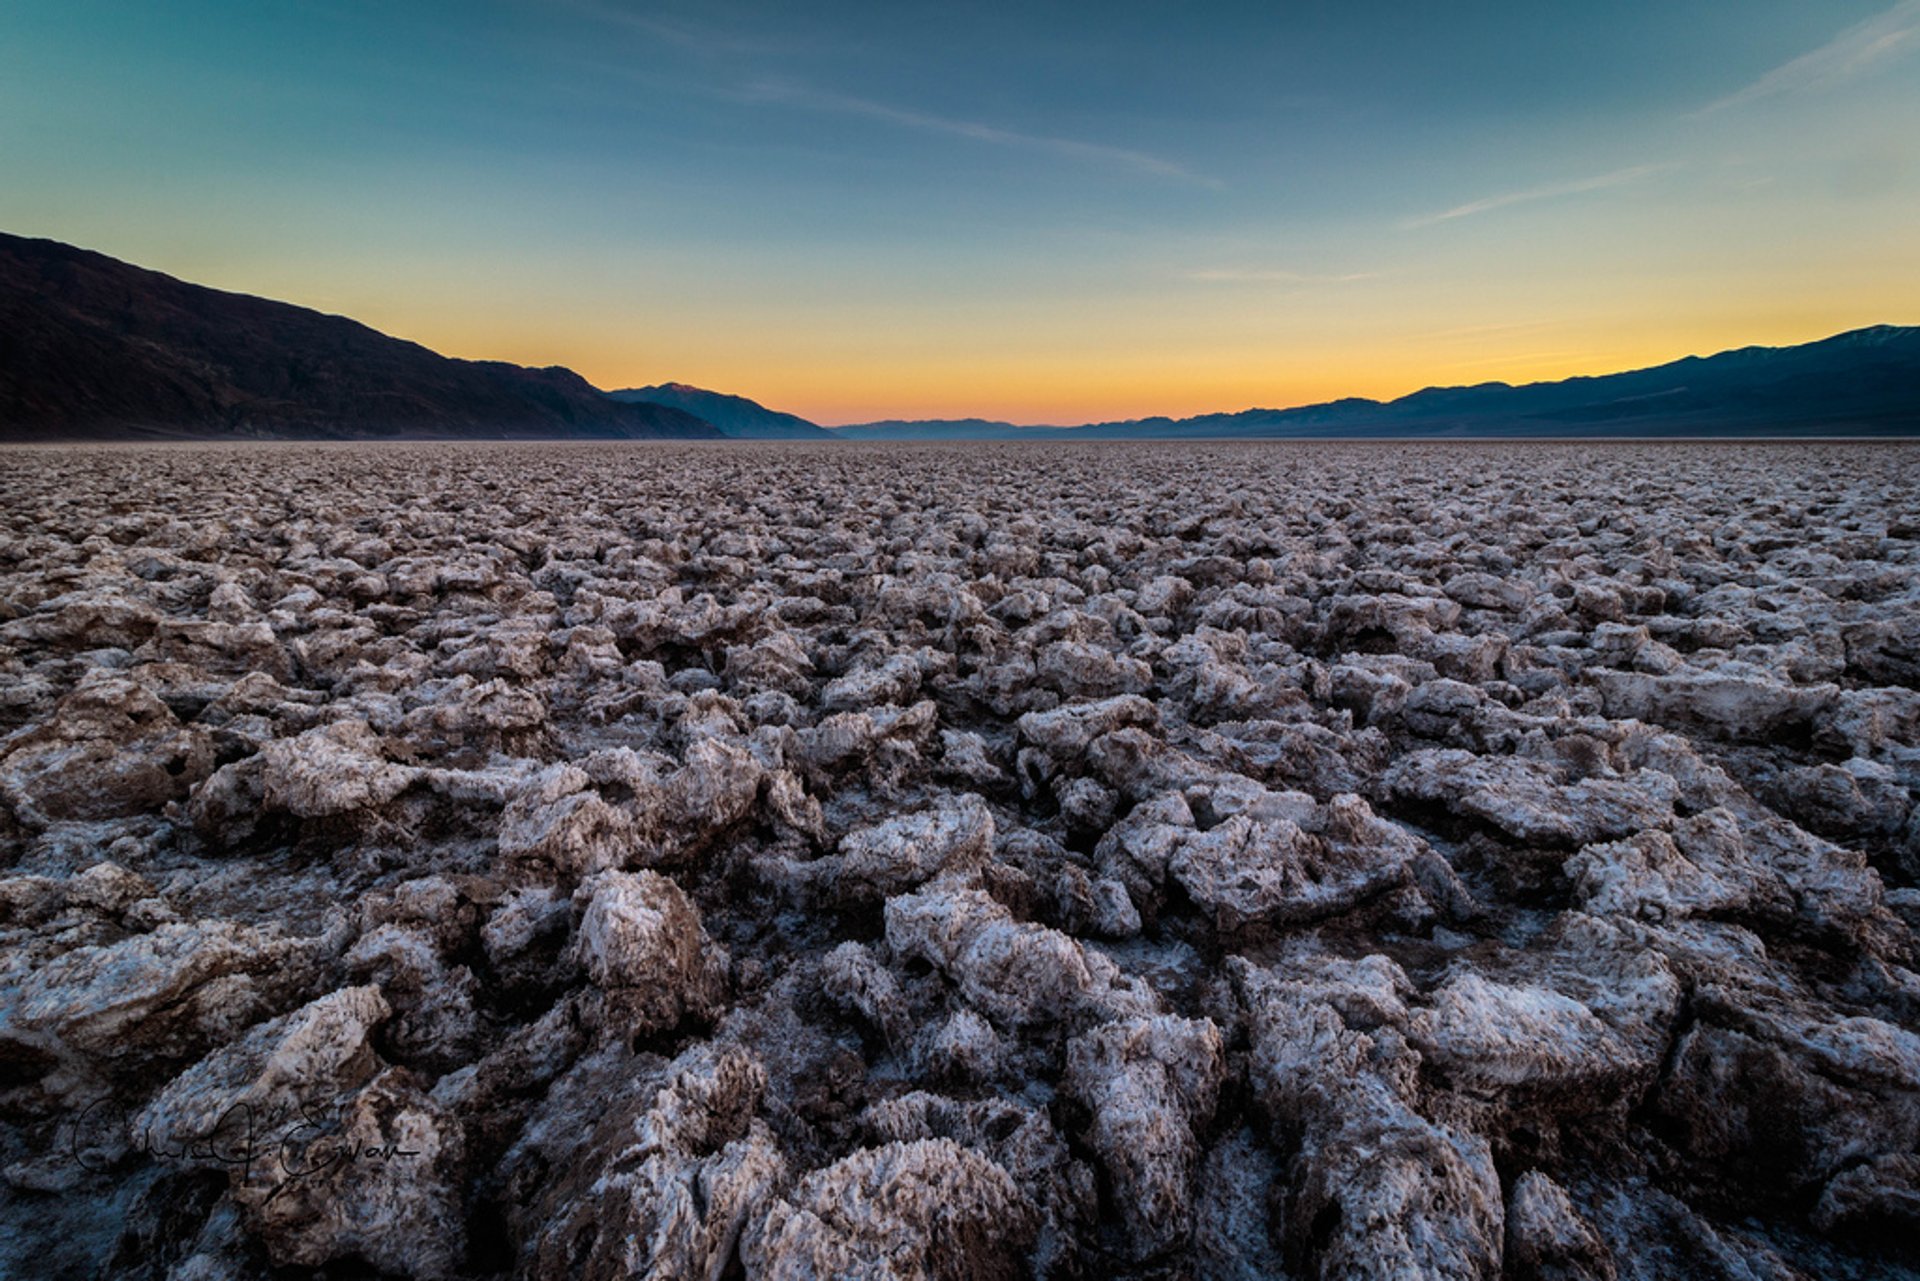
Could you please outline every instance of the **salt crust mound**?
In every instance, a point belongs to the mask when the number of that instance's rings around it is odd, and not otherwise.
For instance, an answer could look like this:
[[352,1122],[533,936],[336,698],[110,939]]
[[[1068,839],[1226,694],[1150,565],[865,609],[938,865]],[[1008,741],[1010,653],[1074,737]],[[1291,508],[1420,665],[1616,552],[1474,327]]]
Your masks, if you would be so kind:
[[251,447],[6,451],[0,467],[0,1275],[201,1280],[276,1277],[1454,1278],[1881,1277],[1920,1269],[1920,451],[1901,445],[1526,446]]

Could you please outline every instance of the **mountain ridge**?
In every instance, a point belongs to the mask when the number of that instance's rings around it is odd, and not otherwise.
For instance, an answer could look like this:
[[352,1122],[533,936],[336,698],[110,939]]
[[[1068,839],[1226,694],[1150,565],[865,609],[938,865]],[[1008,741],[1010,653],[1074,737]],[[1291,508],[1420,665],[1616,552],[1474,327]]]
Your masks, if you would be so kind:
[[610,391],[607,395],[624,402],[660,404],[691,413],[711,423],[727,436],[736,439],[835,439],[829,430],[793,414],[772,410],[744,396],[711,391],[683,383],[668,382],[645,387]]
[[458,360],[346,318],[256,296],[212,289],[60,242],[0,233],[0,440],[107,439],[152,437],[305,439],[470,438],[706,439],[722,433],[681,409],[615,401],[564,367],[528,368],[503,362]]
[[[1844,332],[1801,345],[1740,347],[1706,356],[1692,355],[1642,369],[1519,384],[1496,381],[1460,386],[1429,386],[1387,401],[1353,397],[1284,409],[1254,408],[1177,418],[1158,416],[1066,426],[1024,426],[982,419],[887,420],[829,428],[844,439],[1138,439],[1234,437],[1395,436],[1707,435],[1826,434],[1902,435],[1920,433],[1920,327],[1881,324]],[[1681,375],[1715,384],[1710,393],[1673,380]],[[1866,361],[1833,358],[1857,352],[1872,353]]]
[[1027,426],[982,418],[878,421],[827,428],[741,396],[670,382],[603,393],[570,369],[451,358],[344,317],[250,295],[212,289],[55,241],[0,234],[0,441],[161,437],[329,439],[468,438],[859,440],[1233,439],[1920,435],[1920,327],[1877,324],[1797,345],[1741,347],[1635,370],[1550,381],[1426,387],[1389,401],[1352,397],[1283,409],[1253,408],[1185,417],[1153,416],[1069,426]]

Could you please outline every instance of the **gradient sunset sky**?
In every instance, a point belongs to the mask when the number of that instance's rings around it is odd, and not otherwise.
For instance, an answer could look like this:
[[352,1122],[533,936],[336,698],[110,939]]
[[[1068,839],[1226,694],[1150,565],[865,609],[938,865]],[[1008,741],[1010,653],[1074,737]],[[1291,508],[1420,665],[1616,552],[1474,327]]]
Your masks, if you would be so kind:
[[608,389],[673,379],[740,394],[825,422],[972,415],[1045,423],[1284,406],[1348,395],[1395,396],[1422,386],[1600,373],[1751,343],[1793,343],[1876,322],[1920,322],[1920,0],[1677,0],[1027,4],[585,0],[435,3],[10,0],[0,8],[0,229],[69,241],[196,281],[340,312],[452,355],[571,366]]

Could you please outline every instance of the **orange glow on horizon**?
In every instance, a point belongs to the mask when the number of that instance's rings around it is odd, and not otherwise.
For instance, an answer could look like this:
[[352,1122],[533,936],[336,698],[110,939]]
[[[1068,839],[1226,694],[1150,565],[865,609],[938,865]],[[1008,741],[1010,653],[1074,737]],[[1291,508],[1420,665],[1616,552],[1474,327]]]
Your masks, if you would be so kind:
[[1525,324],[1386,338],[1370,348],[1339,347],[1257,360],[1238,351],[1180,359],[1163,352],[1119,352],[1107,358],[871,365],[851,359],[832,364],[714,359],[686,360],[636,367],[629,353],[596,341],[570,357],[548,342],[509,343],[422,340],[439,351],[531,365],[564,364],[604,390],[677,382],[737,396],[829,426],[888,420],[980,418],[1026,425],[1070,425],[1161,416],[1176,418],[1257,408],[1286,409],[1351,397],[1391,400],[1431,386],[1456,386],[1499,381],[1518,384],[1615,373],[1746,346],[1788,346],[1873,324],[1911,322],[1916,316],[1836,308],[1805,314],[1793,309],[1763,321],[1731,319],[1711,328],[1622,324],[1577,333],[1571,324]]
[[86,6],[30,0],[9,9],[0,100],[0,229],[61,240],[194,283],[332,312],[450,356],[569,368],[608,391],[675,380],[825,423],[968,417],[1057,425],[1401,397],[1423,388],[1603,375],[1746,346],[1799,344],[1868,325],[1920,323],[1920,0],[1750,6],[1471,6],[1472,12],[1364,13],[1352,6],[1255,6],[1206,24],[1143,11],[1109,23],[1058,5],[924,23],[809,5],[684,6],[672,21],[625,20],[633,4],[493,5],[454,25],[394,6],[129,5],[110,23]]
[[1352,284],[1297,292],[1215,287],[1146,272],[1061,290],[945,294],[924,284],[817,299],[798,286],[740,296],[672,289],[661,306],[571,275],[572,259],[510,272],[471,274],[419,256],[370,254],[319,261],[234,253],[215,244],[173,255],[107,241],[101,249],[197,282],[335,312],[449,356],[568,367],[607,391],[673,381],[745,398],[826,425],[892,420],[971,418],[1054,425],[1299,407],[1353,396],[1387,401],[1431,386],[1537,382],[1614,373],[1751,345],[1792,346],[1870,325],[1920,323],[1909,282],[1920,277],[1920,230],[1904,225],[1864,250],[1840,241],[1729,279],[1716,264],[1686,258],[1684,271],[1656,261],[1635,274],[1534,248],[1502,257],[1503,245],[1474,240],[1455,261],[1426,263]]

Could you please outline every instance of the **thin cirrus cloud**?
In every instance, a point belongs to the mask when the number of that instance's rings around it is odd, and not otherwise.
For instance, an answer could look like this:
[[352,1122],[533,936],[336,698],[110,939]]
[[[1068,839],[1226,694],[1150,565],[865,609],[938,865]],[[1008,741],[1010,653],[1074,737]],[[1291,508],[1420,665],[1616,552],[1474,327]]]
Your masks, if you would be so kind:
[[1460,205],[1441,212],[1408,220],[1402,224],[1404,229],[1413,230],[1517,205],[1627,186],[1679,167],[1675,162],[1631,167],[1583,179],[1501,194]]
[[551,4],[591,19],[685,51],[716,58],[756,56],[774,53],[791,54],[795,49],[793,38],[777,41],[767,37],[734,35],[710,25],[676,19],[660,14],[637,11],[596,0],[547,0]]
[[1148,152],[1063,137],[1026,133],[980,122],[933,115],[857,97],[821,91],[785,82],[763,81],[750,85],[743,96],[750,102],[793,106],[811,110],[857,116],[916,130],[958,137],[986,144],[1037,151],[1218,190],[1225,186],[1219,180],[1199,174],[1176,162]]
[[1920,50],[1920,0],[1903,0],[1885,12],[1845,30],[1827,44],[1771,70],[1748,85],[1703,107],[1697,114],[1707,115],[1777,96],[1831,88]]

